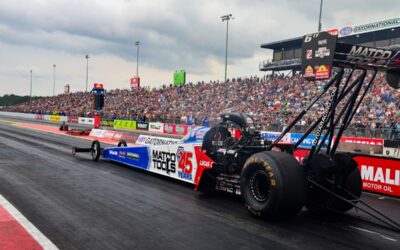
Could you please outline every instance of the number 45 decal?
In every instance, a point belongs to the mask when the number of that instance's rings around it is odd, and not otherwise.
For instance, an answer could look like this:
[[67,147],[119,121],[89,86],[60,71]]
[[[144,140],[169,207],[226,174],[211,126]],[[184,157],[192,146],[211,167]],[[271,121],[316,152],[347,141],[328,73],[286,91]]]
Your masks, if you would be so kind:
[[193,154],[192,152],[184,151],[184,149],[183,147],[179,147],[178,149],[177,156],[178,164],[178,168],[184,173],[191,174],[192,172],[193,166],[192,162]]

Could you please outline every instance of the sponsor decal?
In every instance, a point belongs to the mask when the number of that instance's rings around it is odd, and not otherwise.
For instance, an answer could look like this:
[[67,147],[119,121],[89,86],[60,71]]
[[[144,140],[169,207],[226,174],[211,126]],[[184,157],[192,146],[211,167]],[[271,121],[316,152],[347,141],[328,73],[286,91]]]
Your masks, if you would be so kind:
[[309,67],[308,65],[305,71],[304,77],[313,77],[315,76],[314,72],[314,68],[313,70],[312,66],[309,65]]
[[183,147],[179,146],[177,150],[176,157],[178,165],[178,174],[179,178],[191,181],[193,180],[192,172],[193,168],[192,157],[193,159],[193,152],[185,151]]
[[202,160],[199,161],[199,166],[209,168],[211,168],[213,163],[212,161]]
[[311,50],[307,50],[306,53],[306,59],[312,59],[313,57],[312,58],[313,51]]
[[44,115],[40,114],[36,114],[35,117],[36,120],[44,120]]
[[175,144],[179,142],[179,139],[168,138],[162,137],[149,136],[145,135],[140,135],[136,141],[137,144],[146,145],[170,145]]
[[353,158],[358,163],[358,167],[360,171],[363,182],[363,190],[367,190],[380,193],[387,194],[395,196],[400,196],[400,169],[399,165],[400,161],[398,160],[375,157],[357,156]]
[[315,57],[319,58],[323,58],[327,56],[330,56],[330,49],[328,49],[325,47],[321,47],[316,51],[315,52]]
[[330,74],[330,66],[324,65],[320,65],[315,67],[315,79],[324,79],[329,78]]
[[126,157],[126,152],[121,150],[119,151],[118,152],[119,157],[124,158]]
[[353,28],[350,26],[345,26],[347,27],[343,27],[340,31],[340,33],[339,31],[340,36],[346,36],[350,35],[353,31]]
[[170,175],[170,173],[176,173],[176,154],[174,153],[166,152],[159,150],[152,150],[152,157],[153,167],[154,169],[163,171],[167,174]]
[[131,152],[127,152],[127,158],[135,160],[139,160],[140,158],[139,154],[138,154]]
[[113,150],[109,150],[109,154],[114,156],[118,156],[118,152]]

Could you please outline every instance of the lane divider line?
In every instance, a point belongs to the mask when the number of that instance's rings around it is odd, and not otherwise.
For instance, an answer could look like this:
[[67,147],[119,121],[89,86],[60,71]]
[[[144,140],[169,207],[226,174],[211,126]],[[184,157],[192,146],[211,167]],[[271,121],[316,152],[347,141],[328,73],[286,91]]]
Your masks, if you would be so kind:
[[16,122],[14,121],[8,120],[0,119],[0,123],[9,124],[16,124]]
[[58,248],[44,235],[27,219],[7,200],[1,195],[0,196],[0,205],[29,233],[45,250],[58,250]]
[[398,242],[396,241],[398,240],[389,237],[377,232],[362,228],[353,226],[348,226],[351,228],[361,231],[368,233],[377,235],[381,237],[390,241]]

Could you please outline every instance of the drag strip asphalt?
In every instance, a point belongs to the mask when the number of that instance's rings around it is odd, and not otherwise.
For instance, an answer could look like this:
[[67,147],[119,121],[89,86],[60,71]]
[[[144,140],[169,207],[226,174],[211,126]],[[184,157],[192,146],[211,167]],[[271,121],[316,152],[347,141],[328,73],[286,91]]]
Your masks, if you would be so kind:
[[[60,249],[326,249],[400,249],[400,234],[379,225],[365,216],[352,211],[349,215],[332,215],[328,217],[312,215],[304,209],[299,215],[289,220],[277,222],[268,222],[254,218],[245,209],[239,198],[223,194],[208,195],[193,191],[193,186],[141,171],[104,161],[92,162],[88,154],[71,155],[71,146],[89,146],[90,142],[86,140],[19,128],[9,123],[0,123],[0,193],[11,203],[36,227]],[[382,198],[364,193],[365,200],[396,220],[400,221],[400,200],[393,198]]]

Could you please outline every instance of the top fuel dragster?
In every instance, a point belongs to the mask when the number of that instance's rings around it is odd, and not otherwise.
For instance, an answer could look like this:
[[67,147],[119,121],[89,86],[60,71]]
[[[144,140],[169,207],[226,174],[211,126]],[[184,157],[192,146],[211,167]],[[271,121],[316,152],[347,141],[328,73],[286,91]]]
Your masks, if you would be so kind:
[[[93,141],[91,148],[73,148],[73,152],[91,152],[93,160],[98,160],[100,156],[107,160],[117,162],[194,184],[197,189],[205,191],[222,190],[242,196],[246,207],[253,215],[268,219],[286,218],[295,215],[305,206],[311,211],[320,213],[330,211],[345,212],[354,207],[371,215],[393,228],[399,230],[400,225],[367,204],[360,199],[362,186],[360,174],[355,161],[347,153],[336,152],[342,133],[349,125],[363,99],[368,92],[378,71],[385,71],[388,84],[395,88],[399,87],[400,69],[400,52],[388,49],[381,49],[349,44],[337,43],[337,36],[324,32],[303,36],[302,69],[303,77],[309,81],[329,79],[319,94],[309,101],[308,105],[291,122],[275,141],[264,140],[256,129],[252,117],[242,113],[222,113],[220,124],[211,128],[195,128],[180,143],[165,145],[141,145],[126,147],[126,143],[120,142],[118,147],[101,148],[98,141]],[[282,143],[281,140],[311,109],[317,105],[325,111],[318,117],[296,144]],[[317,134],[307,157],[300,163],[293,157],[293,153],[311,132]],[[240,138],[231,135],[232,128],[240,130]]]

